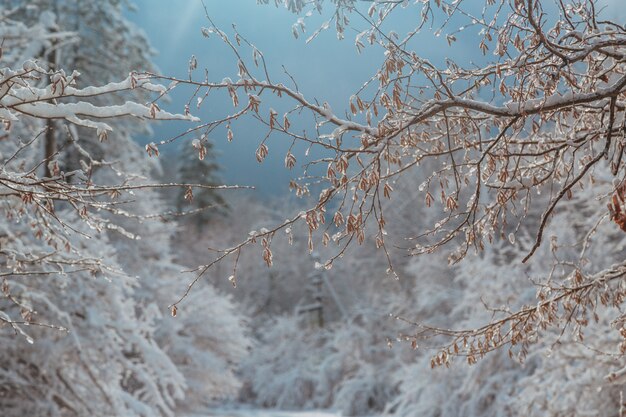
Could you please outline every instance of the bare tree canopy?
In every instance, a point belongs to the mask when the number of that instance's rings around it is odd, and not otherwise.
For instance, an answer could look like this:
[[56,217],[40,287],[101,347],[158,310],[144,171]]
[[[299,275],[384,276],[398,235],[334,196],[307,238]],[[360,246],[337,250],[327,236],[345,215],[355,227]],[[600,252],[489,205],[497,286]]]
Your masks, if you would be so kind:
[[[513,242],[529,233],[533,241],[524,243],[527,263],[546,240],[546,230],[555,213],[585,189],[585,195],[600,207],[596,221],[613,220],[623,228],[624,137],[626,77],[626,32],[624,26],[605,17],[593,2],[489,1],[479,8],[464,1],[372,2],[366,13],[356,2],[336,2],[336,12],[331,19],[340,35],[353,26],[367,25],[355,38],[357,50],[372,44],[384,52],[384,63],[339,112],[320,99],[305,97],[288,73],[285,82],[272,81],[262,53],[239,32],[228,33],[212,24],[202,32],[207,36],[216,36],[231,48],[238,70],[237,78],[215,82],[195,75],[195,65],[190,65],[189,80],[146,74],[155,79],[194,86],[199,105],[209,95],[224,89],[231,97],[235,111],[228,117],[203,123],[185,134],[208,134],[225,125],[229,141],[233,139],[237,120],[252,116],[265,131],[255,155],[260,163],[272,149],[272,141],[289,140],[324,149],[326,157],[305,163],[301,181],[290,184],[299,196],[308,194],[313,184],[321,191],[315,205],[278,225],[253,233],[238,245],[219,251],[216,260],[199,268],[198,278],[216,263],[229,258],[236,264],[241,249],[250,244],[261,242],[265,263],[272,265],[271,243],[277,232],[302,220],[309,229],[309,250],[313,250],[317,238],[324,244],[337,243],[335,253],[320,266],[329,269],[350,245],[372,236],[385,254],[389,252],[385,210],[405,198],[393,190],[400,177],[420,178],[419,188],[425,205],[433,209],[432,224],[416,224],[412,235],[399,236],[410,242],[410,255],[428,254],[450,246],[450,263],[460,262],[470,251],[479,251],[502,237]],[[617,265],[604,270],[588,271],[583,264],[572,263],[560,279],[549,279],[547,294],[540,293],[539,303],[477,329],[449,333],[454,354],[461,350],[473,360],[476,355],[502,345],[523,343],[545,325],[574,321],[599,304],[619,306],[624,296],[623,266]],[[430,32],[434,37],[445,33],[450,45],[470,26],[479,29],[475,62],[465,65],[448,58],[443,66],[434,64],[414,51],[419,33]],[[422,19],[405,36],[384,29],[387,19],[416,7]],[[263,104],[266,95],[277,95],[287,110],[282,114]],[[299,156],[289,150],[285,157],[286,168],[295,168]],[[292,11],[302,14],[308,6],[303,2],[285,2]],[[445,363],[452,350],[444,348],[434,363]],[[303,131],[290,128],[303,119],[313,128]],[[468,344],[468,339],[480,339],[481,349]],[[312,35],[310,40],[330,25],[326,24]],[[389,255],[389,273],[396,274]],[[609,191],[597,183],[610,183]]]

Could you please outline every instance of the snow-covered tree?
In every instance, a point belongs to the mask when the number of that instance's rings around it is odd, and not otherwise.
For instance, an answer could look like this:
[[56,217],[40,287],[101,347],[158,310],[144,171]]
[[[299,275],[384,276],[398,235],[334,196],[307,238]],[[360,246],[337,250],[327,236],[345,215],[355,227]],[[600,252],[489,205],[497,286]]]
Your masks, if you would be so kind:
[[[153,338],[155,321],[147,316],[141,320],[136,314],[133,293],[137,281],[122,271],[106,235],[106,230],[116,226],[113,222],[94,213],[115,207],[103,197],[113,193],[124,193],[135,188],[130,184],[97,185],[88,181],[87,169],[64,173],[51,161],[46,161],[37,146],[47,117],[59,117],[81,124],[99,123],[103,130],[109,127],[99,122],[93,122],[86,116],[149,115],[149,107],[132,103],[116,107],[96,107],[83,102],[72,104],[49,104],[48,97],[62,98],[61,94],[80,95],[102,94],[130,87],[131,81],[84,89],[63,85],[64,93],[57,92],[66,78],[55,78],[59,73],[49,73],[32,62],[16,71],[6,67],[3,71],[3,85],[7,91],[3,99],[7,130],[2,146],[3,163],[2,182],[3,193],[2,218],[3,295],[1,315],[3,324],[2,381],[2,407],[8,415],[41,414],[54,415],[81,415],[98,413],[132,415],[169,414],[183,394],[184,379]],[[43,88],[32,85],[38,82],[36,75],[45,79],[50,75],[58,81]],[[40,167],[49,162],[53,177],[41,176]],[[70,184],[67,179],[71,177],[80,178]]]
[[[247,346],[242,323],[231,302],[209,288],[200,292],[204,298],[197,303],[215,318],[205,326],[196,325],[190,317],[180,323],[162,319],[167,291],[185,284],[176,279],[181,267],[171,262],[170,233],[161,221],[157,190],[180,186],[157,183],[150,173],[160,167],[148,158],[159,150],[151,143],[143,150],[131,140],[133,135],[145,129],[147,120],[197,120],[188,114],[174,114],[161,110],[157,100],[168,93],[167,87],[153,84],[133,70],[151,69],[146,39],[122,16],[123,1],[3,1],[0,11],[0,33],[3,39],[0,75],[0,115],[3,125],[1,188],[3,196],[2,215],[2,299],[0,311],[2,345],[6,347],[0,356],[0,405],[6,415],[115,415],[134,416],[172,415],[181,404],[191,407],[231,393],[239,385],[231,371]],[[223,327],[229,341],[222,341],[215,329]],[[205,185],[185,184],[186,189],[214,188]],[[149,244],[159,235],[162,245]],[[154,256],[162,262],[146,262]]]
[[[212,186],[220,185],[220,180],[217,174],[219,167],[216,161],[213,143],[205,138],[192,141],[192,147],[183,147],[179,159],[177,180],[181,183],[201,183]],[[211,218],[218,214],[226,214],[226,202],[220,193],[213,189],[202,189],[195,192],[183,188],[179,193],[177,200],[177,207],[180,212],[193,211],[185,217],[188,223],[202,231]]]

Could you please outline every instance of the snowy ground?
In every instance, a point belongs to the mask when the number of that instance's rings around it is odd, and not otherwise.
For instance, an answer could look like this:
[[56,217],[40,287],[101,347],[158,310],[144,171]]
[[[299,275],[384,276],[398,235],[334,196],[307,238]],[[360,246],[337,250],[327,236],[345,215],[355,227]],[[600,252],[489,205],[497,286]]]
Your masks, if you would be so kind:
[[335,413],[328,411],[283,411],[259,409],[238,409],[234,410],[216,410],[201,414],[192,414],[186,417],[339,417],[340,413]]

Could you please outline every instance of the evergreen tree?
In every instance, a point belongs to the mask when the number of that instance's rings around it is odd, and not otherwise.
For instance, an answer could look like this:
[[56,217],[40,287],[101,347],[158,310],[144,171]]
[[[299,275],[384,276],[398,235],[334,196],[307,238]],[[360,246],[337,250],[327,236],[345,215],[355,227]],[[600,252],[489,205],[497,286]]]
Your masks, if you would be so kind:
[[[215,152],[213,144],[209,139],[194,140],[191,147],[184,147],[180,152],[177,181],[182,184],[195,183],[199,182],[205,185],[217,186],[220,182],[217,172],[219,168],[215,158]],[[177,200],[177,207],[179,211],[191,212],[186,221],[201,231],[216,214],[225,214],[227,206],[224,199],[216,189],[201,189],[192,193],[187,188],[180,191]]]

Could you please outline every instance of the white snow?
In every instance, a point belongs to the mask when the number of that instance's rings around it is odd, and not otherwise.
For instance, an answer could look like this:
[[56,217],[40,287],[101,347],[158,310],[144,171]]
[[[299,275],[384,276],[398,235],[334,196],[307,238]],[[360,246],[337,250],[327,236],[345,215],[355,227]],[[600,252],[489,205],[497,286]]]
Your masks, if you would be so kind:
[[288,411],[265,409],[247,409],[220,409],[199,413],[189,414],[184,417],[339,417],[342,415],[338,412],[326,411]]

